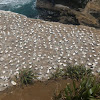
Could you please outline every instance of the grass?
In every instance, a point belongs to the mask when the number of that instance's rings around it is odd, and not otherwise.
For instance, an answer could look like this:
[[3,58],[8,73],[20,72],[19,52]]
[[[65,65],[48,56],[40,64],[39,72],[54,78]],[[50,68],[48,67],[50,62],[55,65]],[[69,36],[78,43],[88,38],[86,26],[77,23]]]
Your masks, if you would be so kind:
[[66,68],[68,69],[63,71],[65,71],[64,74],[65,72],[64,77],[68,77],[72,79],[77,79],[78,80],[84,77],[85,76],[93,75],[90,73],[92,72],[91,69],[86,69],[86,67],[82,65],[78,65],[72,66],[70,65]]
[[57,70],[54,74],[53,76],[52,74],[53,79],[62,78],[67,78],[65,79],[70,78],[72,81],[72,83],[68,83],[65,88],[66,89],[62,90],[58,93],[54,93],[54,95],[53,100],[100,100],[100,81],[99,83],[100,77],[94,77],[96,76],[92,75],[92,71],[90,69],[86,69],[85,66],[81,65],[76,65],[74,66],[67,66],[66,69],[62,70],[57,69]]
[[[76,65],[74,66],[67,66],[66,69],[57,69],[55,73],[53,75],[52,73],[51,79],[54,79],[55,80],[59,78],[63,78],[67,79],[67,78],[71,79],[72,83],[68,83],[65,88],[65,89],[62,90],[58,93],[54,93],[53,100],[100,100],[100,82],[98,82],[95,76],[90,72],[93,72],[89,69],[86,69],[85,66],[81,65]],[[22,69],[19,74],[19,79],[21,84],[27,85],[33,83],[33,79],[36,78],[32,70],[30,69]]]
[[62,78],[62,77],[64,73],[63,69],[58,69],[52,74],[50,79],[57,80],[58,78]]
[[30,69],[22,69],[21,71],[20,69],[19,76],[19,80],[21,84],[21,85],[25,85],[32,84],[33,83],[33,79],[36,78],[32,70]]
[[65,68],[67,69],[58,69],[55,71],[56,72],[52,74],[51,79],[54,79],[55,80],[59,78],[66,78],[64,79],[68,78],[75,79],[79,80],[85,76],[91,76],[92,75],[91,72],[92,72],[91,69],[86,69],[86,67],[82,65],[78,65],[72,66],[70,65]]
[[61,91],[60,92],[57,96],[55,92],[55,94],[53,100],[100,100],[100,83],[98,83],[94,77],[86,77],[82,79],[81,78],[80,82],[78,81],[72,80],[72,84],[68,83],[70,84],[67,84],[65,89]]

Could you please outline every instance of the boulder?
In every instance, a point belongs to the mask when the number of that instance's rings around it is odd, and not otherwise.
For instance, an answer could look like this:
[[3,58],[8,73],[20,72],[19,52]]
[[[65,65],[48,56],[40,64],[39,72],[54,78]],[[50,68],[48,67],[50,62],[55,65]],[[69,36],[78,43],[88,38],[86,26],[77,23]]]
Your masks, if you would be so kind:
[[84,12],[80,12],[83,14],[77,14],[76,16],[80,24],[85,25],[91,26],[95,27],[100,28],[100,4],[97,2],[90,1],[92,2],[88,2],[84,10],[82,11]]
[[[86,8],[82,9],[79,8],[80,11],[77,10],[73,8],[68,6],[69,5],[55,4],[54,6],[49,2],[46,0],[37,0],[37,6],[38,8],[42,8],[54,11],[58,11],[62,14],[57,16],[59,17],[59,22],[63,23],[72,24],[78,24],[83,25],[90,26],[98,28],[100,28],[100,1],[98,0],[94,1],[94,0],[88,2],[85,7]],[[70,19],[70,23],[69,21]]]

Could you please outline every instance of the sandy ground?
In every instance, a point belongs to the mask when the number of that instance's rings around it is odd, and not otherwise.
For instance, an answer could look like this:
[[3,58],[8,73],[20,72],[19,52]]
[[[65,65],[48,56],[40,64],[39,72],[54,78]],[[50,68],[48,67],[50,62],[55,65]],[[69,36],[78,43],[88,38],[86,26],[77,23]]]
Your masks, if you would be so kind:
[[69,79],[70,80],[58,80],[54,81],[56,80],[51,80],[44,82],[37,82],[32,85],[24,86],[23,87],[23,88],[18,86],[16,87],[11,87],[8,89],[7,89],[0,94],[0,100],[53,100],[54,93],[57,93],[58,95],[58,92],[66,87],[66,84],[70,82],[71,85],[72,83],[73,82]]
[[12,77],[17,74],[18,74],[20,69],[25,68],[32,68],[34,72],[38,75],[38,79],[41,80],[49,79],[50,75],[58,68],[62,69],[63,68],[67,67],[68,63],[73,64],[80,65],[78,64],[83,64],[87,67],[85,68],[90,68],[95,72],[100,72],[100,30],[90,27],[82,26],[66,25],[58,23],[52,22],[48,22],[40,20],[35,19],[31,19],[21,15],[15,13],[3,11],[0,11],[0,91],[1,91],[11,85]]

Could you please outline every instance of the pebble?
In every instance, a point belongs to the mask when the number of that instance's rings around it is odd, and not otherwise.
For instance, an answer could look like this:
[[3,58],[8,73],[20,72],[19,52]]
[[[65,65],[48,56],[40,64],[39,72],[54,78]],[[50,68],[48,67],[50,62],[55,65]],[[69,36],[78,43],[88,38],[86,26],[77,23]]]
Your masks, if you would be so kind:
[[11,81],[11,84],[14,86],[18,84],[14,81]]

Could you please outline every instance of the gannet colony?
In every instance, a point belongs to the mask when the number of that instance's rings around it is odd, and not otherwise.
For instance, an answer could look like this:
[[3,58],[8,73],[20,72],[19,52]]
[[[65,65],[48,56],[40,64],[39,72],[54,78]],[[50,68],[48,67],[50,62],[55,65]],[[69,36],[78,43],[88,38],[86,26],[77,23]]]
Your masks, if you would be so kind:
[[57,68],[61,69],[66,67],[68,63],[75,65],[85,64],[86,68],[90,68],[95,72],[100,72],[100,30],[91,27],[70,25],[66,25],[58,23],[52,22],[43,21],[38,19],[32,19],[28,18],[25,16],[7,11],[0,11],[0,91],[6,88],[10,85],[11,81],[11,77],[19,73],[19,70],[23,68],[32,68],[32,69],[37,75],[39,80],[49,79],[51,73],[55,72]]

